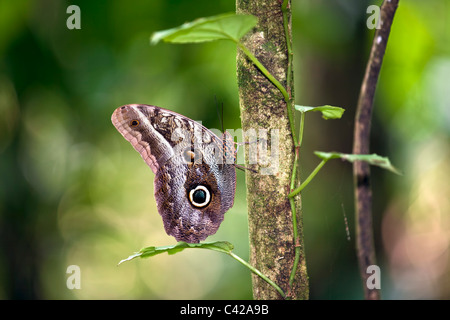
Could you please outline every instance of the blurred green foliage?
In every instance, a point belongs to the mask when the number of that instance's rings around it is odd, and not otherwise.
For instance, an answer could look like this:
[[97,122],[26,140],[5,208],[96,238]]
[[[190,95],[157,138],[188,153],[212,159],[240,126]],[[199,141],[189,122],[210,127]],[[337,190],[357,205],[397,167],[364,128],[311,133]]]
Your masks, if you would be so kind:
[[[226,256],[209,251],[195,250],[117,265],[120,260],[143,247],[174,244],[175,240],[165,234],[153,197],[153,174],[139,156],[111,125],[110,117],[115,107],[130,103],[153,104],[179,112],[212,128],[220,128],[214,97],[225,106],[224,126],[233,130],[240,127],[235,65],[236,47],[230,42],[216,42],[197,45],[149,44],[149,37],[155,31],[174,27],[198,18],[234,11],[234,0],[86,1],[0,0],[0,299],[251,299],[251,278],[248,270]],[[375,238],[382,275],[382,297],[387,298],[449,298],[450,216],[449,190],[450,156],[449,144],[450,128],[450,0],[401,1],[393,25],[376,95],[371,151],[388,157],[403,174],[402,178],[377,168],[372,169],[373,178]],[[346,109],[342,120],[324,121],[319,114],[307,116],[302,154],[302,176],[306,177],[318,163],[313,150],[351,152],[354,111],[373,33],[366,26],[366,7],[381,1],[323,1],[293,0],[293,24],[296,103],[303,105],[338,105]],[[306,253],[312,299],[361,299],[362,291],[355,255],[351,165],[330,161],[302,194]],[[238,171],[238,184],[235,203],[218,232],[207,241],[227,240],[234,244],[236,254],[248,260],[248,242],[244,175]],[[66,8],[73,3],[81,8],[81,30],[68,30]],[[81,289],[68,290],[66,268],[74,264],[81,268]]]

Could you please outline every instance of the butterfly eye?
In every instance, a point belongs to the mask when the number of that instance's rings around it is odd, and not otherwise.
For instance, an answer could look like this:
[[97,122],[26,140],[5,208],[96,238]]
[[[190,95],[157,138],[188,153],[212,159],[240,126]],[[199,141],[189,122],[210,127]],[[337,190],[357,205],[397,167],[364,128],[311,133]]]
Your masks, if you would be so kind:
[[131,120],[129,124],[131,127],[137,127],[139,125],[139,121],[137,120]]
[[205,207],[210,203],[211,197],[209,189],[202,185],[197,185],[196,187],[191,189],[189,192],[189,200],[192,205],[196,207],[201,208]]

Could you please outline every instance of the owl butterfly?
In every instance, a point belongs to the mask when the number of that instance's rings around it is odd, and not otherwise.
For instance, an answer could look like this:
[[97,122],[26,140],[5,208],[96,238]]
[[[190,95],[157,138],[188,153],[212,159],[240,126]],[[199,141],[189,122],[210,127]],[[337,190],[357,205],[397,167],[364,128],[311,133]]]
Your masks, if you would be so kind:
[[227,131],[220,138],[202,125],[186,117],[169,110],[149,105],[132,104],[119,107],[114,112],[111,119],[113,124],[122,135],[141,155],[144,160],[150,167],[155,175],[154,184],[154,192],[158,211],[162,218],[166,233],[175,237],[177,241],[184,241],[190,243],[198,243],[216,232],[224,218],[224,213],[233,206],[236,182],[235,162],[236,158],[236,151],[232,137]]

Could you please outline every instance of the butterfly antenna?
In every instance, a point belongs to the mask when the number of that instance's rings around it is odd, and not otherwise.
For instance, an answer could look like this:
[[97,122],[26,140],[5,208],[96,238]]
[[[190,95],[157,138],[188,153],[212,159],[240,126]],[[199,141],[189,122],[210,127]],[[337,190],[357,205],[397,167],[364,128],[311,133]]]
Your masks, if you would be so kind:
[[243,166],[236,164],[235,163],[235,168],[236,168],[242,171],[248,170],[254,173],[258,173],[259,172],[255,170],[248,167]]
[[219,110],[219,108],[216,95],[214,96],[216,108],[219,120],[221,124],[222,133],[223,131],[224,133],[223,116],[223,101],[221,105],[221,110]]
[[221,122],[222,132],[224,132],[224,107],[223,107],[224,105],[222,101],[221,108]]

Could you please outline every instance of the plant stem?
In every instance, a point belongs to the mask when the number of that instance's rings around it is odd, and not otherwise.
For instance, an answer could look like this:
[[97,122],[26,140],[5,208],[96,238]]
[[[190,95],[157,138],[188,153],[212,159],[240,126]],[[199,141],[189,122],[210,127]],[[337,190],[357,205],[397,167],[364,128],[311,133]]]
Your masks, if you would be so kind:
[[[299,239],[298,234],[297,223],[296,208],[294,198],[289,198],[292,215],[293,234],[294,246],[295,253],[294,260],[289,279],[289,288],[291,288],[293,284],[299,260],[300,254]],[[296,176],[298,163],[298,157],[299,147],[295,147],[295,155],[292,173],[290,187],[290,191],[294,188],[296,180]]]
[[229,251],[230,252],[226,252],[227,254],[245,266],[272,286],[278,291],[283,298],[286,298],[286,295],[282,289],[275,283],[257,269],[235,254],[233,252]]
[[328,160],[322,160],[313,171],[305,180],[300,186],[291,192],[288,196],[290,198],[292,198],[302,191],[316,175],[325,164]]
[[294,145],[296,145],[297,141],[295,133],[294,117],[292,113],[292,105],[291,101],[290,96],[287,91],[279,81],[270,73],[252,53],[243,45],[240,41],[234,40],[238,46],[255,65],[279,90],[283,96],[285,102],[286,102],[288,110],[288,116],[291,130],[294,141]]
[[299,147],[296,147],[295,150],[295,154],[294,163],[292,171],[290,187],[290,191],[292,191],[294,189],[296,180],[297,167],[298,161],[298,157]]
[[304,125],[305,113],[303,112],[301,112],[300,125],[299,135],[298,142],[298,147],[301,147],[303,138]]
[[[291,45],[291,39],[289,31],[289,26],[288,11],[289,0],[284,0],[282,4],[281,9],[283,16],[283,23],[286,41],[286,44],[288,55],[287,84],[287,88],[289,95],[289,101],[286,101],[289,121],[291,128],[295,151],[295,155],[291,179],[290,191],[294,188],[298,164],[298,156],[303,134],[304,115],[302,113],[300,134],[298,140],[297,139],[295,129],[294,118],[292,111],[294,100],[292,96],[292,59],[293,53]],[[289,280],[289,288],[292,287],[297,269],[300,256],[300,246],[297,227],[297,223],[296,204],[293,197],[289,197],[289,199],[292,215],[293,232],[295,256]]]
[[284,98],[285,101],[289,101],[289,96],[286,90],[278,80],[269,72],[253,54],[239,41],[236,42],[239,47],[247,56],[257,67],[279,90],[282,94]]
[[281,10],[283,14],[283,22],[284,30],[286,38],[286,42],[288,54],[288,60],[287,81],[287,89],[290,96],[293,96],[291,95],[292,85],[292,62],[293,52],[291,44],[291,40],[289,34],[288,8],[289,0],[284,0],[282,5]]
[[289,200],[291,208],[292,214],[293,231],[294,237],[294,246],[295,254],[294,261],[291,272],[289,280],[289,288],[291,288],[295,279],[295,276],[297,269],[300,256],[300,247],[298,235],[297,224],[296,211],[295,202],[293,197],[292,196]]

